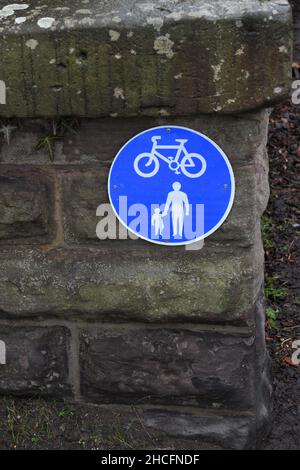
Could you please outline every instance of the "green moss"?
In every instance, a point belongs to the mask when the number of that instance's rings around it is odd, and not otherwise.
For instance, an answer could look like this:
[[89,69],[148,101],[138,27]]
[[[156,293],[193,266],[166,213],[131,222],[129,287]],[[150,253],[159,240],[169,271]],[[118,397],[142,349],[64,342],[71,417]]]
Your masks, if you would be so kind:
[[[125,20],[114,28],[121,34],[116,42],[109,36],[110,24],[103,28],[103,23],[48,33],[37,30],[30,31],[27,26],[16,34],[12,31],[1,39],[0,66],[4,79],[9,85],[6,105],[2,105],[0,111],[3,116],[46,116],[53,117],[58,115],[105,116],[116,113],[121,116],[144,115],[152,114],[159,116],[162,108],[167,108],[170,114],[220,113],[239,112],[270,105],[282,99],[290,90],[290,54],[283,54],[278,61],[279,47],[283,41],[287,49],[292,48],[291,27],[286,14],[271,21],[266,11],[256,14],[244,14],[240,28],[235,22],[241,21],[240,15],[235,18],[220,18],[215,21],[208,21],[205,17],[193,18],[188,16],[179,21],[166,21],[159,31],[147,24],[137,16],[131,26]],[[125,99],[115,99],[113,95],[116,87],[124,89]],[[34,47],[28,46],[28,39],[34,39],[38,44]],[[280,93],[273,92],[280,86]],[[181,80],[174,78],[182,74]]]

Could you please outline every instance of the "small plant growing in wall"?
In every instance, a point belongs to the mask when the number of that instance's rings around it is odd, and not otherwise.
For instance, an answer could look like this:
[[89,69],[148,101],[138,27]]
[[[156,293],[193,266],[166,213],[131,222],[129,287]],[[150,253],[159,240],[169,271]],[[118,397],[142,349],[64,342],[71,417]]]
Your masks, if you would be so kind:
[[55,142],[63,140],[65,133],[68,132],[75,134],[77,134],[79,127],[79,123],[77,119],[70,119],[66,118],[55,121],[53,119],[51,128],[52,126],[51,132],[41,137],[36,146],[36,150],[44,148],[48,151],[49,158],[52,163],[55,159]]

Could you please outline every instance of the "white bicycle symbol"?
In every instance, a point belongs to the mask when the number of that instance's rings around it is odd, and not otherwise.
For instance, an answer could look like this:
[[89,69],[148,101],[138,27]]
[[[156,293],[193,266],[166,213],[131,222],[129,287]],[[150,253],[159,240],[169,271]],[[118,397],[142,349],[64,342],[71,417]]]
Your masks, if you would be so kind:
[[[134,168],[137,174],[142,177],[147,178],[154,176],[158,172],[160,165],[159,158],[169,164],[168,165],[170,170],[175,172],[175,174],[180,174],[180,170],[186,176],[190,178],[197,178],[203,175],[207,168],[206,160],[200,155],[196,153],[189,153],[185,147],[185,143],[189,140],[185,139],[176,139],[175,142],[178,142],[178,145],[158,145],[157,141],[161,139],[161,136],[154,136],[150,139],[153,143],[152,149],[150,153],[142,153],[137,156],[134,161]],[[171,149],[177,149],[176,157],[166,157],[157,150],[169,150]],[[197,161],[201,163],[200,170],[194,173],[189,171],[194,168],[195,170]],[[141,162],[146,168],[150,167],[148,172],[142,171],[140,168]],[[181,154],[185,154],[184,155],[180,163],[179,160]],[[153,164],[154,168],[152,169]]]

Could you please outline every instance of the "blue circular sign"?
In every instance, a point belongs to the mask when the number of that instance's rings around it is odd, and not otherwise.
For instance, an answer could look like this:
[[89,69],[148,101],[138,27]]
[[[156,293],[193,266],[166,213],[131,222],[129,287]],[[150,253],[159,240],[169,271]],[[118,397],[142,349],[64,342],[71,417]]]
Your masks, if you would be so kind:
[[234,176],[229,160],[219,146],[206,136],[191,129],[177,126],[163,126],[147,130],[134,137],[124,145],[115,158],[110,169],[108,184],[108,191],[111,204],[116,216],[127,229],[139,237],[153,243],[164,245],[185,245],[201,240],[216,231],[226,219],[233,204],[235,188]]

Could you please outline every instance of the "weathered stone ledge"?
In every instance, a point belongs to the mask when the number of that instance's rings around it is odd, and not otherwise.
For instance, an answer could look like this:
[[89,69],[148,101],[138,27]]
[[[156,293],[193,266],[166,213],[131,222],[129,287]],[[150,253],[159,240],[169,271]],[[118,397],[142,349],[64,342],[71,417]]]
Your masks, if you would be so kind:
[[291,25],[290,7],[286,0],[263,1],[255,0],[244,2],[228,0],[206,2],[202,0],[179,2],[170,0],[146,3],[141,0],[100,2],[93,0],[83,7],[80,1],[67,0],[62,8],[60,0],[55,0],[48,6],[40,0],[33,0],[28,8],[9,11],[9,7],[0,11],[1,40],[0,77],[6,84],[6,104],[0,105],[0,116],[16,116],[20,117],[69,115],[78,116],[128,116],[141,115],[166,116],[205,113],[236,113],[271,105],[281,100],[290,91]]
[[59,249],[46,252],[36,249],[0,250],[0,309],[2,317],[29,317],[42,315],[55,316],[77,315],[105,320],[120,319],[143,321],[180,321],[184,320],[244,324],[253,324],[253,306],[256,300],[262,283],[263,273],[262,267],[263,259],[260,243],[255,246],[240,250],[236,248],[222,252],[211,250],[199,251],[197,255],[187,252],[180,253],[169,250],[149,253],[145,250],[116,250],[115,255],[110,246],[101,250],[89,249]]

